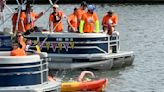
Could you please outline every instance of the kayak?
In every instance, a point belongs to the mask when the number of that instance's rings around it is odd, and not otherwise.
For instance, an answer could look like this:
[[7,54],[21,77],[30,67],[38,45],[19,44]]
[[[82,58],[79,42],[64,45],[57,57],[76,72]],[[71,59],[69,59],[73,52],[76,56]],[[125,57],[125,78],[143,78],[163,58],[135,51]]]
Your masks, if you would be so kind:
[[66,82],[62,83],[61,87],[61,91],[63,92],[67,92],[82,91],[103,91],[105,88],[108,81],[108,79],[101,79],[97,80],[84,82],[75,82],[77,81],[71,82]]

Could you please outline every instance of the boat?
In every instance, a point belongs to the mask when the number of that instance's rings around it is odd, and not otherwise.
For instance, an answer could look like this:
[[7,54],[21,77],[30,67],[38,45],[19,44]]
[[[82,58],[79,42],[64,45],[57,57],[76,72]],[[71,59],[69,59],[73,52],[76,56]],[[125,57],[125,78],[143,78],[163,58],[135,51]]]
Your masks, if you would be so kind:
[[[47,31],[43,31],[42,29],[38,29],[41,31],[33,32],[30,34],[25,36],[26,39],[31,39],[33,42],[33,46],[31,46],[31,49],[35,49],[35,45],[36,45],[40,44],[40,48],[42,52],[47,52],[49,57],[52,59],[49,62],[49,68],[52,69],[79,69],[83,68],[100,69],[105,69],[118,68],[130,65],[132,65],[132,64],[134,60],[134,55],[133,51],[120,51],[119,37],[118,32],[112,33],[114,34],[110,36],[104,33],[100,30],[101,33],[82,33],[84,34],[78,33],[70,33],[66,31],[59,33],[55,32],[51,33]],[[11,49],[11,37],[14,35],[10,33],[12,32],[12,31],[6,28],[3,32],[4,34],[0,36],[0,51],[10,51]],[[50,4],[53,1],[49,0]],[[51,7],[46,10],[48,11]]]
[[[110,36],[104,33],[86,33],[82,34],[78,33],[69,33],[67,32],[59,33],[39,32],[34,32],[29,35],[25,36],[27,40],[28,39],[31,39],[34,43],[35,44],[39,42],[44,44],[41,47],[41,51],[49,53],[48,54],[48,55],[51,59],[50,65],[49,68],[52,69],[75,69],[84,68],[101,69],[105,69],[118,68],[130,65],[132,65],[132,64],[134,60],[134,55],[133,51],[120,51],[119,36],[117,34]],[[35,48],[34,46],[31,48]]]
[[[30,39],[32,40],[34,45],[38,44],[38,43],[42,44],[40,48],[42,52],[47,52],[49,58],[50,56],[51,60],[49,63],[49,68],[52,69],[79,69],[83,68],[100,69],[104,69],[119,68],[127,66],[132,65],[135,57],[133,51],[120,51],[119,36],[117,34],[110,36],[104,33],[86,33],[82,34],[78,33],[70,33],[66,32],[60,33],[52,33],[44,31],[45,32],[34,32],[29,35],[25,36],[26,39]],[[10,48],[11,44],[6,44],[6,40],[9,43],[10,41],[10,35],[6,34],[0,37],[1,46],[0,44],[0,50],[8,50],[12,49]],[[31,49],[35,49],[35,46],[31,46]]]
[[30,53],[26,56],[10,56],[10,51],[1,51],[0,54],[0,92],[53,92],[60,92],[61,80],[57,78],[53,81],[49,81],[48,78],[48,68],[47,53],[34,54],[30,54]]
[[61,92],[68,92],[83,91],[89,91],[96,92],[100,92],[104,91],[105,88],[107,83],[108,83],[108,80],[106,79],[98,79],[100,80],[96,80],[84,82],[73,82],[75,81],[71,82],[66,82],[62,83],[61,88]]

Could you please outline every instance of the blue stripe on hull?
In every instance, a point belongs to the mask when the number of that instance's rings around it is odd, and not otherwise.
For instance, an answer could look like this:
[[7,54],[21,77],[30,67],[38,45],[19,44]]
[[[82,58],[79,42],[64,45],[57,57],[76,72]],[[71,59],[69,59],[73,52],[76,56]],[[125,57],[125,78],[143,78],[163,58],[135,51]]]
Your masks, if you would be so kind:
[[[25,63],[21,64],[23,63],[19,64],[11,64],[13,63],[9,64],[0,64],[0,67],[3,67],[12,66],[10,67],[15,66],[25,66],[32,65],[36,65],[40,64],[40,62],[36,62],[34,63]],[[43,60],[42,62],[43,64],[47,62]]]
[[0,76],[0,81],[1,79],[0,86],[1,87],[16,86],[34,85],[42,83],[41,82],[41,74],[26,74],[24,75],[12,75]]
[[[43,78],[43,82],[46,82],[47,81],[47,77],[48,71],[47,63],[48,62],[44,61],[43,61],[41,66],[40,63],[40,62],[33,63],[17,64],[1,64],[0,67],[0,86],[3,87],[12,86],[16,86],[33,85],[40,84],[41,82],[41,78]],[[42,70],[41,68],[42,65]],[[43,73],[43,77],[42,75]]]
[[0,34],[0,51],[10,51],[11,49],[11,41],[12,43],[11,38],[10,36],[1,36]]

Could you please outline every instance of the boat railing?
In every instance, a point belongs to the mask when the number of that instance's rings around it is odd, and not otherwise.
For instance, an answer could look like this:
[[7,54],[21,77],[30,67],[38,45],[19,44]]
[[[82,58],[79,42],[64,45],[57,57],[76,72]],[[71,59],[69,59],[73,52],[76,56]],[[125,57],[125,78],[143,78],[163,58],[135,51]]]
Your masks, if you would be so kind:
[[108,44],[110,53],[118,53],[120,49],[120,45],[119,40],[120,42],[119,35],[119,34],[116,30],[113,34],[108,37],[109,45]]

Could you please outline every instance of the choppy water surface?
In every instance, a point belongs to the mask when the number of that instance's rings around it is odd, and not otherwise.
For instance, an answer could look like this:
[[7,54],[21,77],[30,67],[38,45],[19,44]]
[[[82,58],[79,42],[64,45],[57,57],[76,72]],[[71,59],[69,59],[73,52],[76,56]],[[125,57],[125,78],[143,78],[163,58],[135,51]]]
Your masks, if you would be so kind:
[[[162,5],[110,5],[104,4],[106,5],[97,5],[97,10],[96,10],[100,19],[102,19],[103,14],[108,10],[111,9],[115,10],[118,13],[119,17],[119,26],[118,24],[117,29],[120,33],[121,42],[121,50],[130,51],[134,51],[136,57],[133,66],[128,67],[116,70],[102,71],[92,71],[99,77],[106,77],[110,79],[109,84],[107,87],[106,92],[163,92],[164,90],[164,67],[163,69],[164,64],[163,60],[164,54],[164,33],[163,35],[164,29],[164,11],[163,13],[164,6]],[[66,70],[68,71],[60,72],[53,72],[59,77],[64,77],[64,79],[74,78],[77,77],[80,72],[80,71],[73,70],[75,71]],[[47,28],[48,22],[48,17],[49,13],[48,13],[40,19],[37,23],[45,28]],[[76,5],[62,5],[61,4],[60,9],[64,10],[64,11],[66,15],[70,14],[70,13]],[[50,6],[48,5],[37,5],[33,7],[37,12],[46,9]],[[15,5],[11,5],[12,8],[16,7]],[[9,21],[6,25],[6,26],[10,25]],[[10,12],[6,12],[7,15]],[[66,24],[65,20],[63,24]]]

